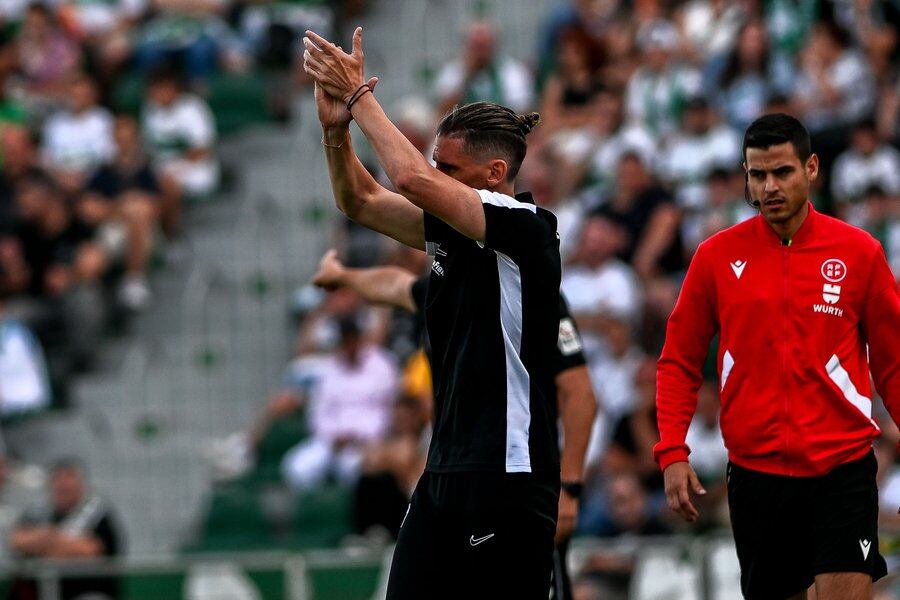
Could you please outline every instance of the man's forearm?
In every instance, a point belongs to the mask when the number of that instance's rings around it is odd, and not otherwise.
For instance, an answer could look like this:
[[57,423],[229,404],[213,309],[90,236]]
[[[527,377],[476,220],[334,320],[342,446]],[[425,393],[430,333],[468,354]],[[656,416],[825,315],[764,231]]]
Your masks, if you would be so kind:
[[95,536],[89,535],[71,535],[59,530],[56,530],[46,550],[46,556],[56,558],[84,558],[97,557],[102,555],[104,549],[103,542]]
[[413,274],[401,268],[390,266],[366,269],[355,269],[345,268],[341,275],[341,282],[358,293],[368,302],[402,308],[411,312],[416,312],[415,304],[412,297],[411,290],[415,278]]
[[590,439],[596,412],[596,401],[586,367],[582,366],[564,371],[557,378],[559,408],[563,429],[564,442],[561,457],[561,480],[566,481],[579,481],[583,478],[585,456]]
[[353,149],[349,127],[323,128],[324,149],[328,167],[330,180],[335,201],[339,209],[351,219],[354,215],[365,202],[367,197],[374,192],[377,187],[377,183],[360,162]]
[[10,535],[9,542],[11,547],[18,553],[31,556],[36,556],[44,553],[54,534],[53,528],[42,526],[36,527],[25,527],[14,530]]
[[[366,93],[354,104],[353,111],[354,118],[372,146],[389,179],[397,189],[402,191],[410,179],[428,172],[432,168],[423,156],[389,119],[373,94]],[[414,198],[407,198],[412,202],[427,211],[428,207],[423,206]]]

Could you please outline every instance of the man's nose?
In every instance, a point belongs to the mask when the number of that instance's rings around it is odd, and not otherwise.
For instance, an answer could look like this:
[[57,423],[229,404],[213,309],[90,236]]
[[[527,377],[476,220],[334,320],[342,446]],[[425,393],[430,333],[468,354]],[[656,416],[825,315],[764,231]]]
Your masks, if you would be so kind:
[[765,190],[766,194],[778,191],[779,189],[778,183],[776,178],[772,175],[768,175],[766,179],[765,186]]

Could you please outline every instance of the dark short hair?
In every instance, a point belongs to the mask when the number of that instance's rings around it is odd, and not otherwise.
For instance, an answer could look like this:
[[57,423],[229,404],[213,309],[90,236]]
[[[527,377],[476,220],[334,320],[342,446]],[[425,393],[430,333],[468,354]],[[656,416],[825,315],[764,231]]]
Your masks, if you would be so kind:
[[809,133],[802,123],[794,117],[783,113],[766,114],[752,122],[748,127],[744,135],[742,147],[742,155],[745,161],[748,148],[764,149],[785,143],[791,143],[799,159],[805,163],[812,153]]
[[471,104],[455,107],[443,117],[437,128],[437,136],[458,136],[462,138],[465,152],[482,160],[496,157],[504,159],[508,165],[507,179],[511,180],[515,178],[525,157],[527,149],[526,135],[541,121],[538,113],[520,115],[508,108],[492,102],[478,102]]
[[163,84],[169,84],[177,86],[179,88],[184,88],[185,84],[185,75],[183,69],[173,62],[169,61],[165,61],[149,72],[147,79],[148,86]]

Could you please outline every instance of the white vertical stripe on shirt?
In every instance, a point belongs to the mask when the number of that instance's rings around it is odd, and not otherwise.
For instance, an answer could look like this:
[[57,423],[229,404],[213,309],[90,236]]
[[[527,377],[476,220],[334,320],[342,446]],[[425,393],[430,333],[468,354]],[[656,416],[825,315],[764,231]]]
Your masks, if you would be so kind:
[[727,380],[734,365],[734,360],[732,356],[728,350],[726,350],[723,356],[720,391],[724,390]]
[[500,293],[500,320],[506,356],[506,391],[507,395],[506,426],[506,472],[531,472],[529,447],[530,407],[530,377],[520,357],[523,319],[521,276],[518,265],[508,256],[496,251],[497,258]]
[[873,426],[878,427],[874,420],[871,418],[872,410],[872,403],[871,399],[860,394],[856,387],[850,378],[849,374],[844,368],[836,355],[833,355],[826,365],[826,370],[830,379],[834,382],[841,391],[845,398],[852,404],[865,416],[866,416]]

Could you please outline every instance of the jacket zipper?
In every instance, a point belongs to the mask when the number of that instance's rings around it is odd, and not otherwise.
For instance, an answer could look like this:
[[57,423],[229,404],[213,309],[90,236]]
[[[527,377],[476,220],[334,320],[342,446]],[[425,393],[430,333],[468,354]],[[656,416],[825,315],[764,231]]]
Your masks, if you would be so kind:
[[784,454],[785,466],[788,476],[792,475],[790,463],[790,448],[789,397],[787,375],[788,362],[787,358],[790,335],[788,329],[790,321],[789,316],[789,249],[790,241],[782,240],[782,247],[783,270],[782,277],[783,298],[782,311],[782,329],[781,352],[782,356],[781,375],[781,385],[783,400]]

